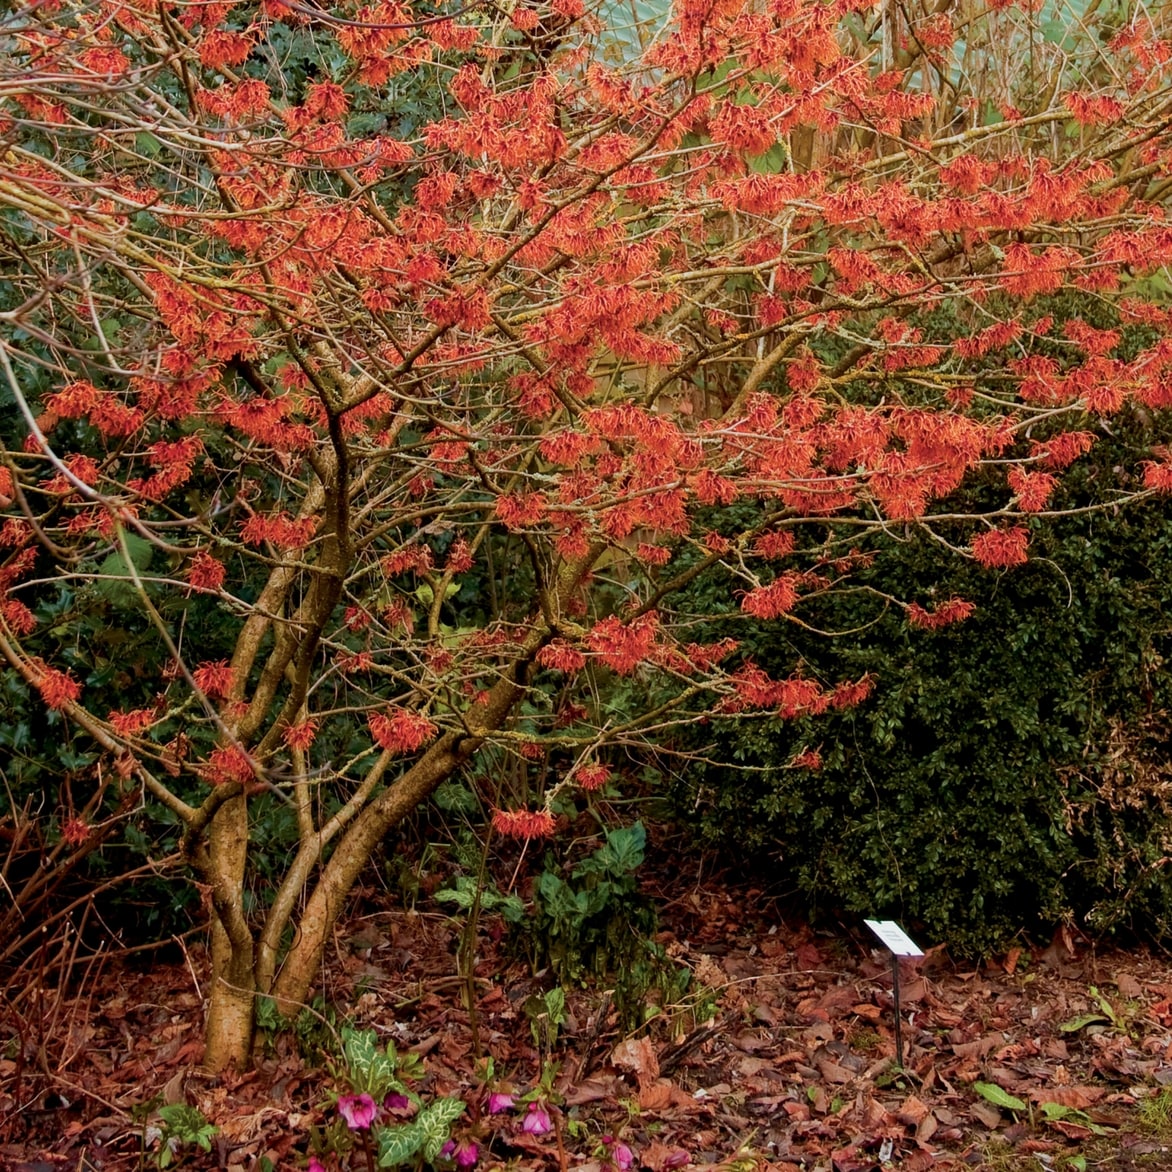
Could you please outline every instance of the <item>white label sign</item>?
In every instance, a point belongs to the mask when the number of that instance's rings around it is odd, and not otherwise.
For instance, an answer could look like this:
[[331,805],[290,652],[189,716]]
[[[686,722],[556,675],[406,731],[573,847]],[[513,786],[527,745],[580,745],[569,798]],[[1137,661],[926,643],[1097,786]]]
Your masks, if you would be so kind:
[[910,939],[899,925],[893,921],[880,921],[867,919],[864,922],[889,951],[896,956],[907,957],[916,957],[924,955],[923,951]]

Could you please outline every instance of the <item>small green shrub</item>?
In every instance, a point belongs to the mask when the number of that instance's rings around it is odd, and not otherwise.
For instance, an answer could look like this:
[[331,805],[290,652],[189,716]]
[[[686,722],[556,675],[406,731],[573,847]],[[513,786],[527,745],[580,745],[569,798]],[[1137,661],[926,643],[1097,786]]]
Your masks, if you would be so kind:
[[626,1028],[634,1028],[644,1022],[650,998],[673,1003],[687,990],[688,971],[672,964],[652,938],[658,924],[653,902],[639,890],[636,873],[644,858],[647,832],[641,822],[608,831],[603,845],[568,870],[549,857],[533,888],[537,914],[517,926],[522,942],[536,966],[549,968],[561,986],[570,986],[594,977],[612,984],[615,1010]]
[[198,1108],[182,1103],[160,1106],[157,1113],[162,1123],[159,1133],[159,1144],[156,1155],[157,1167],[164,1169],[183,1162],[187,1154],[185,1150],[194,1147],[206,1152],[211,1152],[211,1142],[220,1129],[209,1122]]

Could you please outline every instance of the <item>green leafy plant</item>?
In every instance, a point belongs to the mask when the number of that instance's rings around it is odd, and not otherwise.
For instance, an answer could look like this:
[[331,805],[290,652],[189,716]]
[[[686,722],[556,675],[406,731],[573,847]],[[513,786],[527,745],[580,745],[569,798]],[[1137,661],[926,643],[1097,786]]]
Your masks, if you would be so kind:
[[565,991],[560,985],[540,994],[535,994],[526,999],[524,1010],[530,1022],[530,1026],[534,1041],[540,1052],[547,1055],[556,1044],[559,1030],[566,1019]]
[[1028,1103],[1007,1092],[997,1084],[978,1081],[973,1084],[973,1090],[984,1099],[996,1107],[1018,1113],[1026,1112],[1028,1108]]
[[369,1166],[384,1168],[407,1166],[422,1168],[434,1164],[451,1138],[452,1127],[466,1109],[463,1100],[447,1096],[426,1101],[411,1088],[425,1074],[422,1060],[415,1054],[399,1052],[391,1040],[381,1045],[374,1031],[343,1028],[341,1056],[330,1068],[338,1089],[330,1100],[338,1115],[322,1132],[313,1135],[311,1145],[319,1156],[334,1152],[343,1162],[357,1146],[363,1150]]
[[1098,1011],[1087,1012],[1061,1023],[1058,1028],[1064,1033],[1074,1033],[1090,1026],[1108,1026],[1125,1035],[1129,1034],[1131,1024],[1127,1012],[1120,1012],[1104,994],[1095,986],[1090,986],[1088,991],[1092,999],[1098,1007]]
[[339,1014],[337,1008],[326,1000],[322,995],[318,993],[308,1005],[302,1007],[293,1023],[293,1028],[301,1054],[308,1059],[316,1058],[320,1054],[327,1054],[336,1049],[339,1037]]
[[[549,857],[534,886],[536,915],[519,927],[536,965],[549,967],[561,986],[580,984],[590,977],[613,983],[615,1009],[626,1027],[640,1026],[648,1013],[648,994],[671,1003],[686,992],[690,977],[687,970],[673,964],[652,938],[657,921],[651,901],[640,892],[635,872],[644,860],[646,829],[640,821],[608,831],[603,844],[567,871]],[[536,1009],[535,1023],[549,1010],[544,1004]]]
[[340,1062],[332,1068],[336,1078],[347,1085],[352,1093],[367,1093],[379,1099],[389,1093],[408,1093],[407,1083],[416,1081],[424,1075],[423,1061],[412,1052],[399,1053],[393,1041],[387,1041],[381,1048],[375,1031],[346,1028],[342,1030],[342,1054]]
[[1086,1112],[1081,1110],[1050,1101],[1040,1103],[1039,1108],[1043,1121],[1048,1122],[1070,1122],[1086,1128],[1095,1135],[1105,1135],[1110,1133],[1111,1129],[1094,1121]]
[[526,913],[525,902],[515,893],[503,893],[491,886],[480,886],[478,891],[478,879],[468,875],[459,875],[454,880],[453,885],[436,891],[435,898],[441,902],[453,904],[458,910],[465,911],[472,909],[479,896],[479,907],[486,912],[498,912],[510,924],[519,924],[524,918]]
[[199,1109],[184,1103],[161,1105],[156,1112],[163,1124],[159,1129],[156,1163],[161,1170],[183,1162],[186,1155],[185,1149],[196,1148],[210,1153],[212,1140],[220,1128],[210,1123]]

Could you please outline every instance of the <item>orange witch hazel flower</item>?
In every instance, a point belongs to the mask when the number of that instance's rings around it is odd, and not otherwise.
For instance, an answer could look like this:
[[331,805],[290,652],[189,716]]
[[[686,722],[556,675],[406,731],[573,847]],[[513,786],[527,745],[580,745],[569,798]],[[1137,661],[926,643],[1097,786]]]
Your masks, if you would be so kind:
[[188,581],[190,585],[199,589],[217,590],[222,586],[226,571],[223,563],[203,551],[199,551],[193,556],[188,571]]
[[821,769],[823,765],[822,753],[816,749],[806,749],[792,757],[789,762],[789,767],[795,769],[807,769],[816,771]]
[[283,737],[286,744],[291,748],[303,751],[308,749],[312,744],[315,738],[317,730],[317,722],[311,718],[297,724],[291,725],[284,730]]
[[594,762],[582,765],[574,771],[574,779],[584,790],[595,791],[605,786],[612,776],[610,768],[601,762]]
[[492,827],[499,833],[506,836],[527,839],[542,838],[552,835],[556,826],[556,821],[549,809],[543,809],[535,811],[525,809],[517,810],[494,809],[492,817]]
[[82,844],[90,837],[91,827],[84,819],[75,816],[66,820],[61,826],[61,837],[69,846],[78,846]]
[[556,638],[540,649],[535,656],[535,661],[542,666],[565,672],[574,672],[584,667],[587,661],[585,655],[561,638]]
[[108,721],[118,735],[123,736],[131,736],[143,731],[156,721],[156,712],[152,709],[142,708],[126,712],[116,710],[109,712]]
[[972,602],[958,598],[952,598],[930,611],[913,602],[906,607],[908,620],[911,625],[929,630],[936,630],[953,623],[965,621],[973,612],[975,607]]
[[393,707],[384,712],[371,714],[368,719],[373,739],[383,748],[395,753],[405,753],[414,752],[436,736],[438,731],[434,723],[421,714],[397,707]]
[[227,697],[231,691],[233,675],[231,666],[227,659],[203,664],[193,669],[192,676],[196,684],[210,699],[221,699]]
[[240,748],[231,745],[218,747],[212,751],[205,766],[201,770],[204,780],[212,786],[234,782],[247,784],[255,779],[252,762],[247,753]]
[[992,568],[1006,568],[1026,563],[1028,559],[1027,550],[1029,538],[1028,531],[1019,526],[1014,528],[993,530],[975,536],[971,543],[972,554],[975,560],[984,566]]
[[81,686],[71,674],[47,666],[43,664],[38,664],[40,672],[36,685],[45,703],[52,709],[63,709],[69,704],[77,701],[81,693]]

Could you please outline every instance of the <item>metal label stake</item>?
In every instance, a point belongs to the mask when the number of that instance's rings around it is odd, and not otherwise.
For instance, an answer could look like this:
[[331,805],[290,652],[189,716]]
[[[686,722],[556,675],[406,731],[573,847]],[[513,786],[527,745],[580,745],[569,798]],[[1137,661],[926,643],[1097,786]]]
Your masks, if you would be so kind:
[[899,978],[899,962],[902,957],[916,957],[924,955],[923,951],[911,940],[900,926],[893,921],[881,921],[866,919],[865,923],[891,955],[895,1025],[895,1040],[897,1068],[902,1069],[904,1064],[901,1025],[902,1021]]

